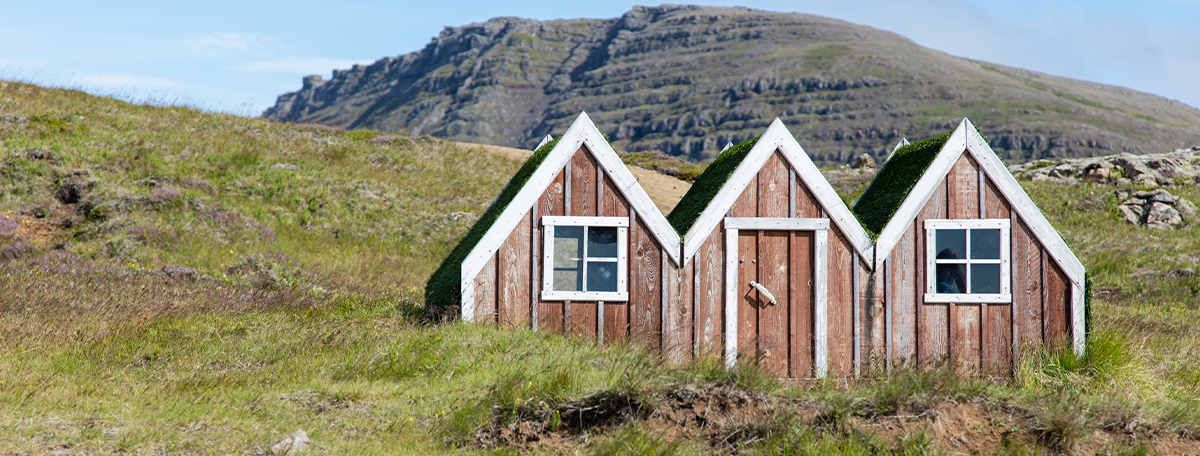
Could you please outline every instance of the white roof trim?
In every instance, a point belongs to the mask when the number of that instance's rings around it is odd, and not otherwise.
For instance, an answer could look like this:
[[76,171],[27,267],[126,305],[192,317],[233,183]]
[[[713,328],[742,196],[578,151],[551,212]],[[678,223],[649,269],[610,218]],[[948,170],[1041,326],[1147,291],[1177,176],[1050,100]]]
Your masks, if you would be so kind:
[[[499,248],[578,149],[582,146],[586,146],[613,184],[629,202],[631,209],[637,213],[638,218],[658,241],[673,262],[679,266],[680,241],[677,234],[607,141],[585,113],[581,113],[493,224],[463,261],[461,269],[462,290],[466,290],[470,282]],[[463,302],[464,320],[470,320],[467,315],[468,303]]]
[[701,245],[718,225],[750,182],[757,174],[775,150],[779,150],[817,200],[833,222],[850,241],[854,248],[868,265],[873,265],[874,251],[870,237],[850,210],[814,164],[780,119],[776,118],[697,219],[684,237],[683,264],[695,256]]
[[886,160],[891,158],[897,150],[905,146],[910,144],[907,139],[902,137],[902,138],[893,149],[889,153]]

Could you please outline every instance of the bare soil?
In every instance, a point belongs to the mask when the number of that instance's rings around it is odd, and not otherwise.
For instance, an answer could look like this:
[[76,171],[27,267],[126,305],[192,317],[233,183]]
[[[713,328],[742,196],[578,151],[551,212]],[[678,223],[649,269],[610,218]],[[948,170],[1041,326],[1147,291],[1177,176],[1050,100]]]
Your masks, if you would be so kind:
[[616,425],[631,422],[664,441],[687,441],[701,443],[720,453],[735,453],[771,432],[778,432],[779,416],[789,416],[792,423],[835,435],[855,431],[875,436],[894,448],[923,432],[938,449],[953,454],[986,455],[1017,449],[1032,453],[1110,454],[1114,449],[1131,448],[1140,445],[1153,454],[1200,454],[1200,441],[1166,430],[1151,430],[1137,424],[1103,426],[1075,441],[1064,443],[1040,427],[1031,411],[984,402],[941,401],[925,411],[904,410],[895,415],[870,416],[859,411],[840,421],[830,418],[829,407],[823,404],[715,385],[685,385],[666,392],[654,405],[640,403],[632,398],[600,399],[600,395],[557,406],[537,405],[525,410],[509,410],[477,434],[475,445],[489,449],[508,447],[525,452],[573,452]]

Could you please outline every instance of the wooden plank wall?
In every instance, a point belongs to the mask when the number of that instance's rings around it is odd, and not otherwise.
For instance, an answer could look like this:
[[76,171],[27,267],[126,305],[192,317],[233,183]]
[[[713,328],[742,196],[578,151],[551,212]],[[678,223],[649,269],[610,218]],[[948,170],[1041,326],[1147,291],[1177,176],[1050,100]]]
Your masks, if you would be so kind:
[[[628,341],[630,308],[629,303],[623,302],[604,302],[603,341],[610,344],[621,343]],[[629,217],[630,211],[627,203],[613,184],[611,180],[606,178],[601,170],[599,179],[601,186],[599,198],[601,202],[598,208],[598,216]],[[632,275],[628,275],[627,280],[632,281],[637,279]],[[632,247],[627,251],[632,252]]]
[[[983,319],[984,326],[983,335],[983,374],[990,376],[1006,376],[1012,374],[1012,312],[1013,306],[1009,304],[987,304]],[[1007,219],[1011,217],[1011,209],[1009,203],[1000,194],[993,182],[985,176],[984,185],[984,218],[993,219]],[[1010,261],[1012,257],[1011,238],[1012,226],[1010,223]],[[1010,284],[1015,284],[1015,280],[1010,278]],[[1015,287],[1012,287],[1013,292],[1015,297]]]
[[[790,233],[757,231],[755,235],[760,260],[757,264],[757,281],[774,292],[777,304],[769,305],[761,299],[758,314],[758,350],[763,355],[762,364],[767,372],[779,377],[789,377],[789,331],[790,276],[789,267]],[[790,168],[779,153],[774,153],[760,170],[757,177],[757,217],[768,217],[785,218],[790,216]]]
[[691,277],[694,283],[693,304],[695,318],[694,340],[696,357],[717,358],[721,356],[724,343],[725,320],[724,315],[724,245],[725,231],[723,223],[718,225],[703,243],[699,252],[688,264],[693,273]]
[[[999,193],[994,183],[979,171],[979,166],[969,156],[963,155],[914,220],[886,261],[885,272],[886,289],[884,298],[891,326],[886,348],[893,366],[913,361],[924,367],[951,359],[969,373],[991,376],[1012,375],[1014,363],[1023,348],[1042,345],[1046,339],[1059,346],[1069,340],[1069,281],[1010,205]],[[928,219],[981,219],[1009,218],[1011,225],[1010,234],[1012,303],[965,304],[923,303],[926,286],[925,243],[924,221]]]
[[[762,351],[764,367],[779,376],[810,377],[812,373],[811,306],[805,308],[802,315],[792,315],[792,306],[775,305],[758,308],[754,305],[740,305],[738,318],[739,354],[752,357]],[[690,338],[696,356],[718,357],[722,353],[724,333],[724,228],[722,223],[703,242],[697,255],[684,266],[681,284],[692,291],[681,307],[690,309],[694,318],[691,334],[670,335],[680,341]],[[828,287],[829,345],[830,376],[854,376],[854,293],[861,294],[867,283],[868,266],[860,261],[855,265],[853,246],[834,224],[829,231]],[[779,217],[826,218],[823,209],[806,185],[801,181],[778,151],[764,165],[757,176],[741,194],[726,216],[733,217]],[[775,239],[767,233],[746,230],[739,233],[739,249],[746,252],[763,252],[767,258],[788,248],[787,242],[792,243],[790,251],[800,255],[811,255],[811,235],[793,233],[786,239]],[[809,287],[799,287],[803,293],[782,285],[784,278],[774,276],[777,271],[765,264],[747,263],[739,263],[739,282],[759,281],[775,292],[777,301],[811,299]],[[738,287],[745,304],[756,302],[757,295],[746,287]],[[859,290],[852,289],[854,267],[862,278]],[[803,344],[790,344],[790,351],[779,352],[796,338],[804,338]],[[791,259],[780,258],[773,262],[795,264]]]

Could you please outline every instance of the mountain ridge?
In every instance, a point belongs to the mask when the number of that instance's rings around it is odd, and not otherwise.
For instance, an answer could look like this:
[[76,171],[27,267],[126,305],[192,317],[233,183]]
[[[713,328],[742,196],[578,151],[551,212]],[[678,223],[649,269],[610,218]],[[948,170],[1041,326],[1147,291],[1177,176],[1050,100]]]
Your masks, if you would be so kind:
[[881,159],[901,137],[927,137],[966,116],[985,131],[1002,157],[1013,162],[1037,158],[1159,152],[1200,144],[1200,111],[1177,101],[1125,88],[1075,80],[954,56],[919,45],[895,33],[819,16],[735,8],[666,5],[657,7],[636,7],[618,18],[541,20],[506,17],[445,29],[421,50],[334,72],[330,80],[308,75],[299,91],[284,94],[262,115],[270,120],[314,122],[353,129],[369,129],[431,135],[459,141],[529,148],[547,134],[560,134],[577,112],[587,111],[618,148],[634,151],[656,150],[697,160],[711,157],[722,145],[750,138],[779,116],[820,165],[843,163],[864,152]]

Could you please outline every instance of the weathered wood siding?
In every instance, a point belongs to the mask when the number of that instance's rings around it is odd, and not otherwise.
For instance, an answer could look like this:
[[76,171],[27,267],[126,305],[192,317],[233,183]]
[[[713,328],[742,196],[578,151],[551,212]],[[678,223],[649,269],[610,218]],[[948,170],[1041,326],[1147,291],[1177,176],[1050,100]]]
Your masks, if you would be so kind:
[[[632,339],[657,351],[662,345],[662,317],[665,277],[680,276],[678,268],[666,260],[660,244],[653,237],[586,147],[576,152],[475,279],[476,296],[480,322],[494,322],[511,328],[529,328],[608,343],[617,343]],[[540,299],[542,279],[546,267],[540,255],[545,246],[540,218],[547,215],[628,217],[630,221],[628,233],[628,279],[630,302],[610,302],[544,301]],[[690,321],[691,309],[680,310]]]
[[[883,274],[886,284],[884,297],[887,321],[885,341],[889,367],[912,362],[925,367],[950,360],[966,373],[991,376],[1009,376],[1023,347],[1042,345],[1047,341],[1056,346],[1067,343],[1069,336],[1070,284],[1065,275],[1003,196],[969,156],[963,155],[924,206],[885,261]],[[1011,303],[962,304],[924,303],[927,276],[924,221],[931,219],[980,219],[1010,219]]]
[[[759,282],[771,290],[780,304],[769,306],[759,304],[757,292],[740,286],[738,314],[738,352],[747,359],[758,357],[767,371],[782,377],[807,378],[813,375],[813,354],[812,287],[808,282],[812,275],[812,233],[741,230],[735,252],[752,252],[761,261],[738,263],[738,283]],[[680,284],[691,291],[681,308],[689,309],[693,317],[691,331],[667,335],[671,341],[690,341],[695,356],[719,357],[724,347],[725,271],[725,228],[720,223],[703,242],[697,254],[684,265]],[[857,258],[848,239],[834,224],[828,232],[827,289],[829,328],[828,355],[830,376],[846,377],[855,375],[855,321],[854,298],[867,284],[868,266]],[[776,152],[743,191],[726,215],[730,217],[765,217],[828,218],[824,209],[780,153]],[[858,290],[854,289],[853,276],[856,267],[861,280]],[[796,256],[803,256],[808,261],[801,263]],[[780,269],[782,263],[793,267]],[[796,283],[802,276],[805,284]],[[778,274],[787,270],[786,277]]]

